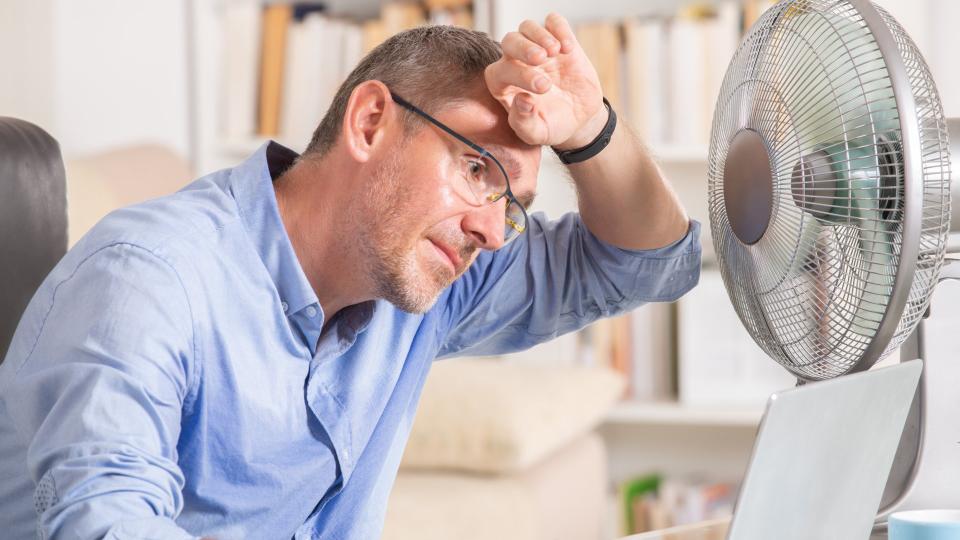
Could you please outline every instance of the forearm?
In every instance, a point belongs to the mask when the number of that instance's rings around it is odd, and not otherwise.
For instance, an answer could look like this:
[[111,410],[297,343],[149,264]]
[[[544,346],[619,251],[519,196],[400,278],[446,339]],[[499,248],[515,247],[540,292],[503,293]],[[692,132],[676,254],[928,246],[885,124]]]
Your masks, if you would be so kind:
[[[583,221],[593,234],[609,243],[625,249],[643,250],[666,246],[682,238],[687,233],[689,219],[681,203],[660,169],[640,140],[622,121],[617,126],[608,146],[595,156],[582,162],[568,165],[577,189],[579,210]],[[570,141],[569,148],[587,145],[600,131],[606,121],[607,109],[603,107],[602,114],[583,129],[584,137]]]

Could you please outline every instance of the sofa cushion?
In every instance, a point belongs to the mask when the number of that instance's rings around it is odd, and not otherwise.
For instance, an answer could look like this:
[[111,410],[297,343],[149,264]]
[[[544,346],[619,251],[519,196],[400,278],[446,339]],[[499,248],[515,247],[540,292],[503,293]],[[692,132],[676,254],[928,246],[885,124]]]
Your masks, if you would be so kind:
[[448,471],[402,470],[398,475],[388,503],[382,540],[475,540],[498,539],[527,540],[598,540],[613,536],[604,532],[613,527],[606,491],[606,455],[602,441],[597,433],[589,433],[570,442],[549,458],[526,470],[512,475],[482,475]]
[[592,367],[518,365],[490,359],[453,359],[436,362],[427,380],[402,463],[406,468],[452,469],[488,473],[512,472],[523,469],[541,460],[596,425],[623,392],[624,382],[616,372],[606,368]]

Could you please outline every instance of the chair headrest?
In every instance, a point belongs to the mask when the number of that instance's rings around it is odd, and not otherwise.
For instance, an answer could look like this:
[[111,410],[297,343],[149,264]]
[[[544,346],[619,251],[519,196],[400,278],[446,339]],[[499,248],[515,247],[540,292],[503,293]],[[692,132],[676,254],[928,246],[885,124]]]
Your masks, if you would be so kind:
[[8,117],[0,117],[0,362],[4,357],[19,320],[29,301],[42,281],[67,250],[66,188],[63,162],[57,141],[42,129],[28,122]]

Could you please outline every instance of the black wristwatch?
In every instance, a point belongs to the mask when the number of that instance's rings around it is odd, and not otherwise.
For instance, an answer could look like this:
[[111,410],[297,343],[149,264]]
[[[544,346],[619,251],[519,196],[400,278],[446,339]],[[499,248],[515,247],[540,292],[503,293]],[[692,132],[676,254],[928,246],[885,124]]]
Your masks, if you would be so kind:
[[570,164],[584,161],[596,155],[608,145],[616,128],[617,118],[616,114],[606,97],[604,97],[603,102],[608,112],[608,118],[606,123],[600,133],[595,139],[585,146],[575,149],[562,151],[552,148],[557,155],[564,164]]

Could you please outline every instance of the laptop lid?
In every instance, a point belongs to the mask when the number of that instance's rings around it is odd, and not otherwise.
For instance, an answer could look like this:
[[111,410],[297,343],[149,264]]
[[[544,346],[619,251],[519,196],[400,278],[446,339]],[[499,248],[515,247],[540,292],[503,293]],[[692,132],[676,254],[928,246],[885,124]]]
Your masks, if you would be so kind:
[[728,535],[728,540],[824,540],[831,539],[848,540],[869,537],[922,369],[920,359],[893,366],[844,376],[775,393],[769,398],[754,446],[752,457],[738,497]]

